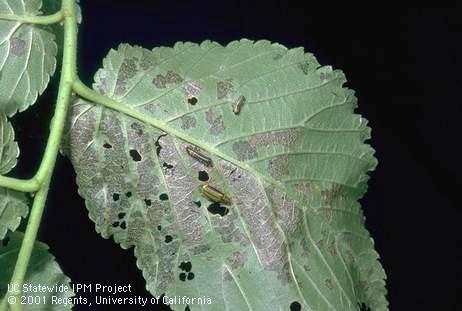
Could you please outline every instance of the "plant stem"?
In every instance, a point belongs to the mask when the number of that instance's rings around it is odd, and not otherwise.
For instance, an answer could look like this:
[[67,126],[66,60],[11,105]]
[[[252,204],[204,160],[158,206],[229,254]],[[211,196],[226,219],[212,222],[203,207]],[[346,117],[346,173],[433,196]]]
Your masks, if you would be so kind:
[[61,78],[58,93],[57,103],[54,116],[51,122],[50,133],[45,151],[39,168],[34,178],[40,182],[43,182],[48,174],[53,170],[60,144],[67,114],[73,81],[77,80],[76,65],[77,37],[77,23],[75,13],[75,0],[63,0],[62,5],[62,10],[64,13],[64,37],[63,56]]
[[[37,180],[40,184],[40,188],[36,194],[22,244],[19,253],[14,272],[10,284],[17,284],[21,286],[25,277],[40,223],[44,208],[49,188],[50,181],[54,168],[69,105],[73,82],[76,78],[77,22],[75,12],[75,0],[62,0],[62,11],[64,18],[64,39],[62,69],[55,112],[54,116],[51,122],[49,138],[41,164],[33,180]],[[17,304],[10,307],[13,309],[21,309],[20,299],[17,299]],[[17,296],[21,293],[16,293],[4,296],[6,300],[9,296]],[[15,181],[11,181],[13,185]]]
[[14,178],[9,177],[0,175],[0,187],[2,187],[22,192],[33,192],[37,191],[40,187],[40,182],[34,178],[28,179],[27,180]]
[[48,24],[52,24],[57,23],[63,20],[64,15],[62,11],[62,10],[50,15],[38,16],[22,16],[16,15],[0,14],[0,20],[2,20],[17,21],[22,23],[41,24],[43,25]]

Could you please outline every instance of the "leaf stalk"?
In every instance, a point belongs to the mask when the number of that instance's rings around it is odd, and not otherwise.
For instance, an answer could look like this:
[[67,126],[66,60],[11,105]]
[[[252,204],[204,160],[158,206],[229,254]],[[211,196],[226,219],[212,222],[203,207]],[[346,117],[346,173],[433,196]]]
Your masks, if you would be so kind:
[[64,17],[63,11],[61,10],[51,15],[37,16],[22,16],[14,15],[0,14],[0,20],[16,21],[21,23],[38,24],[43,25],[54,24],[62,21]]

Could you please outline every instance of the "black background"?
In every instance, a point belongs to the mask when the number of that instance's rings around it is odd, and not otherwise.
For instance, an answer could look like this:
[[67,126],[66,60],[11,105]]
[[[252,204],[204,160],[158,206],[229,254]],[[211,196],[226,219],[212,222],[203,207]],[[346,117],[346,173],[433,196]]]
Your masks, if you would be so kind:
[[[366,224],[374,239],[388,278],[388,296],[391,310],[462,310],[462,304],[457,294],[462,294],[461,261],[461,157],[459,152],[461,117],[460,99],[461,89],[460,55],[461,51],[461,9],[453,7],[449,8],[335,7],[317,8],[309,0],[299,5],[268,1],[260,4],[235,1],[228,3],[200,4],[196,1],[181,4],[171,1],[137,1],[83,0],[81,4],[84,18],[80,31],[79,48],[79,73],[84,82],[91,84],[93,75],[110,48],[115,48],[122,42],[141,45],[147,48],[158,46],[171,46],[177,41],[201,42],[207,38],[225,44],[238,38],[267,39],[292,47],[302,46],[316,56],[321,64],[341,69],[346,73],[349,87],[355,90],[359,100],[359,112],[368,120],[373,130],[371,142],[380,164],[369,182],[369,190],[362,202],[367,220]],[[39,238],[48,244],[66,274],[76,283],[132,284],[135,293],[148,297],[141,274],[136,267],[132,250],[125,251],[110,240],[105,240],[95,233],[94,225],[88,218],[84,202],[78,195],[73,170],[68,160],[60,156]],[[38,166],[48,134],[48,126],[56,93],[49,89],[38,104],[13,119],[23,156],[13,174],[25,178],[30,177]]]

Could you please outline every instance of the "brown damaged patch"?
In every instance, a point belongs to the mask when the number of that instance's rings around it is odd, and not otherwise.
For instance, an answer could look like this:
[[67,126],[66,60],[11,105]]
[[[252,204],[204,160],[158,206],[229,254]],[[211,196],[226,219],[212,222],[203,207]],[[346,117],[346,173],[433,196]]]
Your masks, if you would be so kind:
[[296,141],[297,137],[297,132],[293,129],[277,132],[268,132],[252,135],[249,140],[250,145],[255,146],[280,145],[291,145]]
[[20,38],[14,37],[10,39],[10,50],[12,54],[18,57],[23,56],[25,52],[26,42]]
[[132,128],[130,129],[133,129],[138,136],[141,136],[143,133],[144,126],[136,122],[135,122],[133,123],[132,123],[130,127]]
[[165,88],[169,84],[175,84],[180,83],[184,81],[182,77],[177,73],[169,70],[165,75],[158,74],[153,80],[152,83],[158,88]]
[[211,109],[205,112],[207,121],[210,125],[210,134],[214,135],[215,136],[223,132],[224,128],[224,124],[222,119],[222,115],[215,115]]
[[277,61],[278,60],[282,58],[282,54],[280,53],[278,53],[274,55],[273,60]]
[[96,87],[96,89],[100,94],[105,95],[108,93],[108,81],[107,77],[102,77],[100,75],[99,79],[99,82]]
[[325,82],[329,80],[330,80],[331,76],[331,74],[323,72],[322,73],[321,71],[320,76],[321,81]]
[[284,176],[290,175],[289,174],[289,160],[287,155],[281,155],[273,158],[269,161],[268,166],[270,173],[274,178],[279,179]]
[[280,221],[280,225],[284,232],[293,232],[297,227],[297,225],[300,219],[299,214],[301,213],[297,207],[296,202],[288,197],[287,193],[284,193],[277,190],[270,191],[271,200],[273,205],[273,208]]
[[156,66],[158,62],[157,61],[151,54],[151,53],[143,51],[143,55],[141,60],[140,63],[140,68],[146,71],[151,69]]
[[232,146],[233,152],[235,153],[237,157],[240,161],[244,161],[256,158],[257,156],[257,151],[255,147],[248,142],[246,141],[238,141],[240,142],[235,142]]
[[128,224],[127,240],[127,244],[130,245],[135,245],[140,241],[144,234],[145,233],[146,223],[141,217],[139,217],[134,220]]
[[203,228],[201,224],[201,211],[193,202],[193,191],[196,186],[192,178],[188,173],[188,169],[184,165],[171,137],[167,135],[159,137],[158,143],[160,147],[159,154],[159,162],[171,165],[170,169],[164,170],[164,178],[168,193],[168,200],[173,208],[178,228],[181,233],[183,242],[183,246],[190,247],[200,244],[203,238],[204,234]]
[[200,93],[201,89],[200,83],[197,81],[189,81],[184,85],[183,90],[184,94],[188,97],[196,96]]
[[311,186],[311,184],[307,182],[302,182],[294,185],[294,190],[299,193],[302,194],[305,201],[305,202],[308,201],[310,195],[312,191]]
[[239,219],[235,213],[231,213],[224,217],[219,217],[213,218],[213,225],[216,232],[220,234],[221,240],[225,243],[237,242],[243,247],[244,247],[250,244],[248,237],[242,232],[240,230],[236,225],[236,223],[239,223]]
[[299,69],[303,72],[303,74],[307,75],[309,73],[310,69],[310,65],[308,61],[304,61],[297,64],[297,65]]
[[247,260],[248,255],[245,253],[237,251],[235,251],[228,259],[231,264],[230,265],[233,270],[235,270],[239,268],[244,266],[244,265]]
[[206,253],[211,249],[209,245],[205,244],[200,245],[196,246],[191,249],[192,254],[195,256]]
[[180,245],[179,241],[176,239],[168,243],[162,242],[160,245],[159,254],[159,258],[157,282],[157,288],[159,292],[163,292],[166,290],[174,283],[175,277],[174,271],[176,270],[176,265],[172,263],[174,263],[176,259],[178,250]]
[[117,95],[121,95],[126,92],[126,87],[127,81],[135,76],[138,69],[137,68],[138,58],[132,57],[134,58],[125,58],[122,63],[120,67],[119,72],[116,83],[115,90],[115,94]]
[[335,241],[332,241],[329,248],[329,251],[332,257],[336,257],[337,255],[337,251],[335,243]]
[[196,120],[194,117],[186,115],[181,118],[181,128],[185,130],[188,129],[196,127]]
[[159,225],[163,216],[163,211],[161,207],[162,207],[160,202],[156,200],[156,201],[153,202],[151,207],[147,209],[147,218],[149,222],[151,227],[155,227]]
[[343,193],[343,189],[342,185],[337,184],[333,184],[331,189],[321,191],[321,196],[323,204],[331,206],[334,202],[342,202],[348,200],[348,196]]
[[[265,190],[259,182],[259,181],[245,171],[227,162],[220,160],[218,163],[218,167],[226,177],[229,185],[230,191],[235,194],[233,199],[239,211],[240,218],[244,223],[248,231],[249,238],[263,267],[268,270],[275,271],[278,273],[278,278],[282,280],[287,280],[287,265],[288,259],[285,245],[284,234],[278,227],[272,213],[270,202],[266,199],[267,195]],[[234,179],[232,175],[237,175],[242,177]]]
[[221,81],[217,82],[217,99],[220,100],[228,97],[228,95],[232,93],[234,87],[232,83],[232,79],[228,79]]

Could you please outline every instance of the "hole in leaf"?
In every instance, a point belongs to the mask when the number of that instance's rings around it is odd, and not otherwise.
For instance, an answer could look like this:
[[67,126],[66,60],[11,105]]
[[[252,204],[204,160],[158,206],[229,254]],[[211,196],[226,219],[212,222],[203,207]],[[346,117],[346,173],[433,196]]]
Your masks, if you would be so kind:
[[133,149],[132,148],[129,152],[130,156],[131,156],[132,160],[136,162],[141,161],[141,159],[142,159],[140,154],[139,154],[137,150]]
[[163,163],[163,167],[167,168],[168,169],[174,168],[172,167],[174,166],[165,162]]
[[207,172],[205,171],[199,171],[198,175],[198,179],[201,181],[205,181],[204,182],[209,180],[209,176]]
[[173,240],[172,236],[168,235],[166,235],[165,238],[165,243],[169,243]]
[[229,209],[224,206],[220,205],[220,203],[216,202],[209,205],[210,206],[206,209],[212,214],[219,214],[220,216],[224,216],[229,213]]
[[152,203],[150,199],[145,199],[144,201],[146,205],[147,206],[151,206]]
[[125,217],[126,213],[122,212],[118,214],[118,218],[121,219]]
[[107,149],[111,149],[112,147],[112,145],[106,142],[106,143],[103,144],[103,147]]
[[179,279],[184,282],[186,279],[186,273],[183,273],[183,272],[179,274]]
[[8,236],[6,237],[2,240],[2,246],[6,247],[8,244],[10,240],[10,237]]
[[120,199],[120,195],[117,193],[113,193],[112,198],[113,196],[113,201],[118,201]]
[[186,272],[190,272],[192,268],[192,266],[191,262],[181,262],[180,266],[178,267],[182,270]]
[[156,149],[156,153],[159,157],[160,152],[162,148],[162,147],[159,142],[159,139],[162,137],[167,135],[168,134],[163,134],[158,136],[156,141],[155,142]]
[[301,306],[299,302],[295,301],[291,303],[290,306],[290,311],[299,311],[301,310]]
[[189,272],[187,276],[187,279],[190,280],[194,279],[194,275],[195,276],[193,272]]
[[362,303],[360,306],[360,310],[363,311],[369,311],[372,310],[368,307],[367,307],[365,303]]
[[169,198],[168,195],[166,193],[162,193],[161,195],[160,193],[159,199],[163,201],[169,200],[167,199]]
[[157,228],[157,230],[161,231],[162,228],[161,225],[158,225]]
[[195,105],[198,101],[196,97],[190,97],[192,98],[188,98],[188,103],[192,105]]
[[113,223],[112,226],[114,227],[118,227],[119,226],[119,222],[117,221]]
[[195,201],[193,202],[197,207],[201,207],[201,201]]
[[156,153],[159,157],[160,151],[162,148],[157,140],[155,143],[156,149]]
[[126,193],[126,197],[129,198],[132,196],[132,191],[131,193],[130,191]]
[[126,222],[124,221],[120,224],[120,228],[122,229],[126,229]]
[[187,305],[184,310],[185,311],[191,311],[189,305]]

